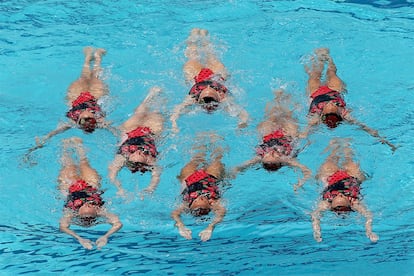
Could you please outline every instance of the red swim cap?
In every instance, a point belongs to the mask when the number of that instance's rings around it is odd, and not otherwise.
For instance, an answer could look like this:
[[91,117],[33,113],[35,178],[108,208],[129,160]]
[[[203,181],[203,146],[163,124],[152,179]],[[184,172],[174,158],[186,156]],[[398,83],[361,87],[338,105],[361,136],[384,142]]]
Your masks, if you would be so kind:
[[195,78],[194,78],[196,83],[202,82],[211,78],[214,74],[214,73],[211,69],[207,68],[203,68]]

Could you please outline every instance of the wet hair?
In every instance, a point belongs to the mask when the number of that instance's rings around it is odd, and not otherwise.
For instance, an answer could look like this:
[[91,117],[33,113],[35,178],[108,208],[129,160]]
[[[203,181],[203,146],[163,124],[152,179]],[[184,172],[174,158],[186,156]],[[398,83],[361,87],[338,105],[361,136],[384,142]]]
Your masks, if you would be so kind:
[[97,122],[95,118],[91,117],[87,117],[89,118],[83,118],[79,120],[79,124],[81,129],[88,133],[90,133],[94,132],[97,126]]
[[211,209],[209,208],[203,208],[200,207],[196,208],[192,210],[191,209],[191,214],[194,216],[198,217],[208,215],[210,213]]
[[340,123],[343,119],[342,117],[335,113],[327,113],[322,116],[322,120],[324,124],[328,126],[330,128],[336,128]]
[[84,227],[90,227],[95,225],[97,221],[97,217],[87,216],[83,217],[79,217],[78,220],[80,225]]
[[277,171],[284,166],[283,165],[283,164],[279,162],[275,163],[271,162],[263,162],[262,165],[265,170],[270,171]]

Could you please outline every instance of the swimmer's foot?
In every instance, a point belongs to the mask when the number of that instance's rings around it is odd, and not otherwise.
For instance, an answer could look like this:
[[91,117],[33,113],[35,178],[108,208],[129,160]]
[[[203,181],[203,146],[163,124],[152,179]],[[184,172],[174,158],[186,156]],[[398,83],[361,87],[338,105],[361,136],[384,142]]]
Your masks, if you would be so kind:
[[323,152],[327,153],[325,152],[331,151],[331,155],[333,155],[337,153],[341,146],[340,143],[339,139],[335,138],[330,141],[328,146],[325,148]]
[[146,103],[146,104],[150,102],[155,96],[161,93],[162,89],[160,87],[156,86],[155,86],[150,89],[148,94],[146,98],[144,99],[144,103]]
[[204,29],[200,29],[199,32],[200,36],[207,37],[209,33],[208,30]]
[[93,50],[94,49],[90,46],[86,46],[88,47],[84,47],[83,51],[85,56],[92,56]]
[[83,49],[83,51],[85,56],[85,60],[84,65],[85,67],[89,68],[90,64],[90,62],[93,58],[92,52],[93,54],[93,48],[89,46],[88,46]]
[[199,163],[205,162],[206,158],[207,147],[205,144],[201,144],[192,148],[193,154],[192,152],[193,158],[193,160],[198,162]]
[[331,59],[328,48],[319,48],[315,50],[315,53],[318,58],[319,61],[323,63],[327,61],[330,61]]
[[77,137],[73,137],[72,140],[73,145],[76,150],[78,155],[80,159],[81,160],[87,159],[86,158],[86,153],[84,148],[83,145],[82,139]]
[[219,147],[217,147],[212,151],[211,156],[212,160],[220,160],[223,156],[224,152],[223,148]]
[[198,28],[193,28],[190,32],[190,33],[187,39],[187,45],[196,44],[199,38],[200,34],[200,29]]
[[98,48],[98,50],[97,48],[94,54],[95,59],[99,59],[104,55],[106,54],[106,50],[102,48]]
[[304,65],[305,72],[310,76],[313,77],[321,75],[325,64],[318,59],[316,59],[314,55],[313,55],[308,58]]

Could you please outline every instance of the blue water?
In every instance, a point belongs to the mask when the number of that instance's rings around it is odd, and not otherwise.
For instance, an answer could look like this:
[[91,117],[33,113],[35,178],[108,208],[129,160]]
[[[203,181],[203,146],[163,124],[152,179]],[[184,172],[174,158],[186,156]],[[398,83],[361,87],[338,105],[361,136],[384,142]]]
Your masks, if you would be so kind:
[[[168,1],[31,1],[0,1],[0,115],[1,154],[0,173],[0,275],[28,274],[41,275],[79,273],[83,275],[127,275],[145,273],[150,275],[187,274],[251,275],[255,273],[266,275],[410,275],[414,265],[413,119],[414,83],[414,3],[410,1]],[[332,131],[321,128],[309,138],[313,143],[300,154],[299,160],[316,172],[325,157],[323,150],[332,137],[353,137],[352,146],[362,167],[370,176],[363,189],[364,201],[374,216],[373,229],[381,239],[374,245],[364,235],[364,219],[354,213],[343,219],[327,213],[322,220],[323,243],[313,241],[309,212],[315,207],[321,188],[312,180],[302,190],[295,194],[292,188],[298,173],[288,169],[272,174],[252,169],[232,181],[224,196],[228,212],[223,222],[217,226],[210,241],[202,244],[196,235],[206,225],[189,217],[183,218],[193,231],[193,241],[180,238],[169,213],[178,203],[179,186],[175,177],[188,159],[194,135],[205,130],[214,130],[225,138],[222,143],[228,150],[223,160],[229,168],[251,158],[257,141],[255,126],[262,120],[265,105],[272,97],[272,90],[283,85],[299,105],[296,113],[303,127],[306,122],[307,101],[305,97],[306,75],[303,69],[304,60],[316,47],[329,47],[348,89],[347,100],[356,118],[374,128],[400,147],[393,155],[388,148],[355,127],[344,125]],[[169,123],[161,148],[161,164],[164,170],[159,188],[153,196],[142,200],[135,196],[126,202],[115,196],[115,189],[107,180],[107,166],[112,160],[117,139],[101,129],[88,137],[76,129],[51,139],[49,145],[32,155],[37,165],[30,167],[21,162],[22,156],[34,143],[34,137],[46,134],[64,119],[66,87],[79,76],[83,59],[82,48],[88,45],[107,48],[107,55],[103,58],[104,78],[110,88],[110,95],[105,104],[108,117],[116,126],[124,121],[154,84],[164,88],[164,112],[168,116],[172,108],[182,100],[188,88],[183,80],[184,42],[193,26],[208,29],[218,52],[231,74],[229,85],[237,100],[251,115],[250,127],[240,132],[235,129],[237,120],[222,113],[211,115],[195,112],[182,116],[178,122],[181,129],[179,136],[169,135]],[[105,197],[112,211],[118,214],[125,225],[102,250],[86,251],[72,238],[59,232],[58,224],[63,204],[56,190],[61,140],[72,136],[82,136],[92,164],[104,178]],[[148,176],[132,175],[124,169],[119,176],[126,187],[134,196],[148,184]],[[94,240],[106,231],[107,225],[88,229],[75,228],[83,236]]]

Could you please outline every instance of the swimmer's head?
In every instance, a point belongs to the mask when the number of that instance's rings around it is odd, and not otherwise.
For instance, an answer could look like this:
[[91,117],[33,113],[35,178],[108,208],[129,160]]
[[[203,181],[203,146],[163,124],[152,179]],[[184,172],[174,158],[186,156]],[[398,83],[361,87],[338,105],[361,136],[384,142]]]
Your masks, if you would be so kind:
[[284,166],[283,165],[283,164],[279,162],[262,162],[262,165],[265,170],[270,171],[277,171]]
[[80,207],[78,211],[78,218],[82,226],[87,227],[94,225],[98,216],[98,212],[97,210],[99,207],[97,205],[87,202]]
[[339,194],[333,198],[331,204],[331,210],[337,213],[340,213],[352,211],[351,204],[351,203],[348,198],[341,193],[337,193]]
[[79,119],[79,125],[82,130],[88,133],[90,133],[94,132],[97,126],[97,122],[95,118],[93,117],[85,117],[87,118],[83,118]]
[[211,112],[217,109],[219,105],[220,100],[220,96],[218,92],[213,88],[209,86],[206,87],[206,88],[201,91],[199,98],[199,102],[203,107],[205,109],[209,112]]
[[194,216],[203,216],[209,214],[210,210],[211,212],[211,207],[208,198],[204,196],[198,196],[189,206],[191,214]]
[[322,122],[330,128],[336,128],[340,123],[343,119],[341,116],[336,113],[326,113],[328,114],[324,114],[321,116]]

